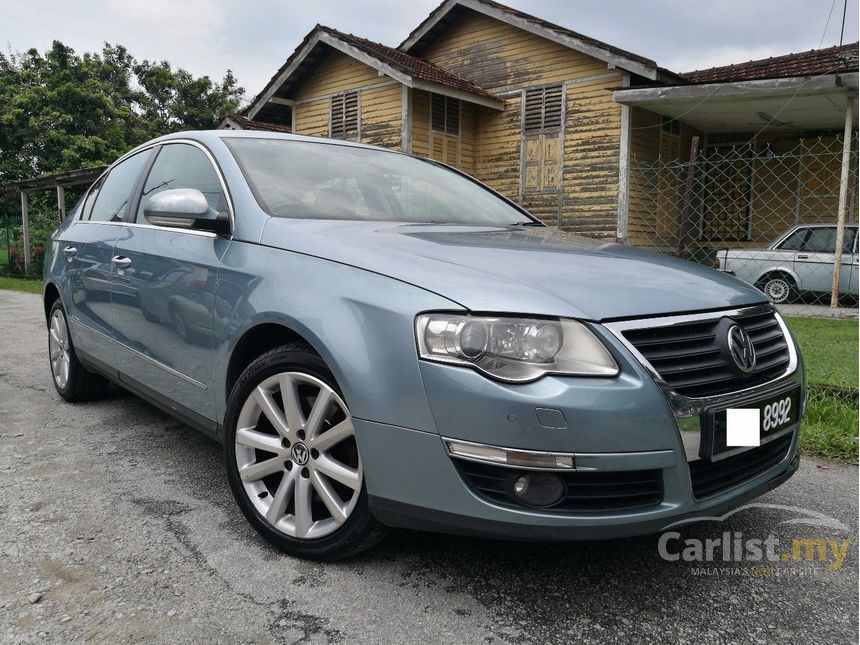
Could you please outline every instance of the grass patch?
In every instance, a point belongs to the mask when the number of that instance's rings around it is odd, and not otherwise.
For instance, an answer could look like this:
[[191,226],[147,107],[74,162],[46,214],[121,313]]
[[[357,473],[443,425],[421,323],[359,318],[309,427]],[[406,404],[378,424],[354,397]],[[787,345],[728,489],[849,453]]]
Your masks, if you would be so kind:
[[858,322],[853,320],[834,320],[803,318],[788,318],[787,323],[800,345],[807,371],[807,379],[810,384],[827,385],[858,389]]
[[809,399],[806,416],[800,431],[801,451],[806,455],[844,463],[858,463],[858,424],[860,420],[858,413],[858,322],[851,320],[834,320],[799,318],[788,318],[787,322],[795,336],[803,354],[809,388]]
[[40,279],[8,277],[0,275],[0,289],[10,290],[41,294],[43,289],[43,284]]
[[813,385],[810,388],[806,417],[801,427],[800,441],[803,454],[837,462],[858,464],[858,424],[860,420],[858,413],[858,400],[856,394],[847,396],[834,393],[825,389],[820,389]]

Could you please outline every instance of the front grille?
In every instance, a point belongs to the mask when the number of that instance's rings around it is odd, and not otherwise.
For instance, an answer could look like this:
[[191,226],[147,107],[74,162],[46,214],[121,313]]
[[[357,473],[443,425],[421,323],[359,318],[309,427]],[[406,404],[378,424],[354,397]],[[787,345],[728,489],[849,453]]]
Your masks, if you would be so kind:
[[790,448],[793,434],[791,433],[760,446],[716,462],[708,462],[701,460],[690,462],[689,466],[693,495],[697,499],[702,499],[729,489],[767,470],[783,461]]
[[[702,397],[722,394],[762,384],[780,376],[786,369],[790,360],[788,343],[773,312],[767,311],[755,315],[691,321],[673,325],[625,330],[623,335],[645,358],[662,378],[676,393],[691,397]],[[747,332],[755,347],[756,366],[752,373],[745,374],[737,368],[729,352],[727,341],[728,329],[735,323]]]
[[[658,505],[662,500],[662,482],[660,470],[640,470],[607,472],[581,471],[553,471],[564,480],[566,487],[565,497],[556,505],[550,508],[542,508],[541,511],[586,512],[616,511]],[[458,459],[453,459],[460,474],[473,491],[489,501],[499,504],[525,508],[514,500],[511,493],[514,480],[522,475],[541,471],[515,469]]]

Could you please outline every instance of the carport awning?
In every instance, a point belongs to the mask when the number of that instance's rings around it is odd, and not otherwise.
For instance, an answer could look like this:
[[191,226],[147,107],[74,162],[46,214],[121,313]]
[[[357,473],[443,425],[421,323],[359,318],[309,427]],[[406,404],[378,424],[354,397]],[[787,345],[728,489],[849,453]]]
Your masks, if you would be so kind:
[[[668,117],[680,120],[704,132],[755,132],[770,122],[770,128],[806,130],[841,129],[845,122],[845,113],[849,96],[856,96],[858,91],[858,73],[810,77],[772,79],[727,83],[627,89],[614,91],[615,102],[626,105],[644,108]],[[853,107],[856,124],[857,104],[854,100]]]

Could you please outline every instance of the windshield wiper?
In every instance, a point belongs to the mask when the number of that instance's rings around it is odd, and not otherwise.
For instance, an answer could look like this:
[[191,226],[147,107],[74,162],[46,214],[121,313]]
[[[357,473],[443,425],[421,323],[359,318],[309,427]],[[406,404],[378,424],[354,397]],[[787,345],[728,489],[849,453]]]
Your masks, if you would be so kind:
[[526,227],[526,226],[537,227],[543,227],[545,226],[542,222],[531,220],[526,221],[515,222],[509,225],[511,226]]

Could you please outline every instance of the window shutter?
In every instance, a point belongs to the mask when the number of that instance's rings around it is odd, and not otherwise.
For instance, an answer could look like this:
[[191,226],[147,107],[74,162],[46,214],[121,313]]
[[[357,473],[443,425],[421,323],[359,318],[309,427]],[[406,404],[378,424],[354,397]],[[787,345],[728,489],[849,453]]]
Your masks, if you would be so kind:
[[459,136],[460,101],[456,99],[447,98],[446,103],[446,108],[445,131],[449,134],[456,136]]
[[431,125],[433,130],[440,132],[445,132],[445,97],[437,94],[431,94]]
[[529,133],[536,133],[560,129],[562,121],[562,101],[563,97],[562,84],[532,88],[527,89],[525,97],[524,132]]
[[345,139],[357,136],[359,131],[359,121],[358,92],[352,91],[333,96],[330,101],[331,111],[330,134],[331,138]]
[[431,94],[431,129],[437,132],[441,132],[454,136],[459,136],[460,101],[443,95],[435,94]]
[[524,128],[526,132],[538,132],[542,129],[543,107],[543,88],[531,88],[526,90]]
[[562,119],[562,85],[544,87],[544,113],[543,130],[558,129],[561,127]]

